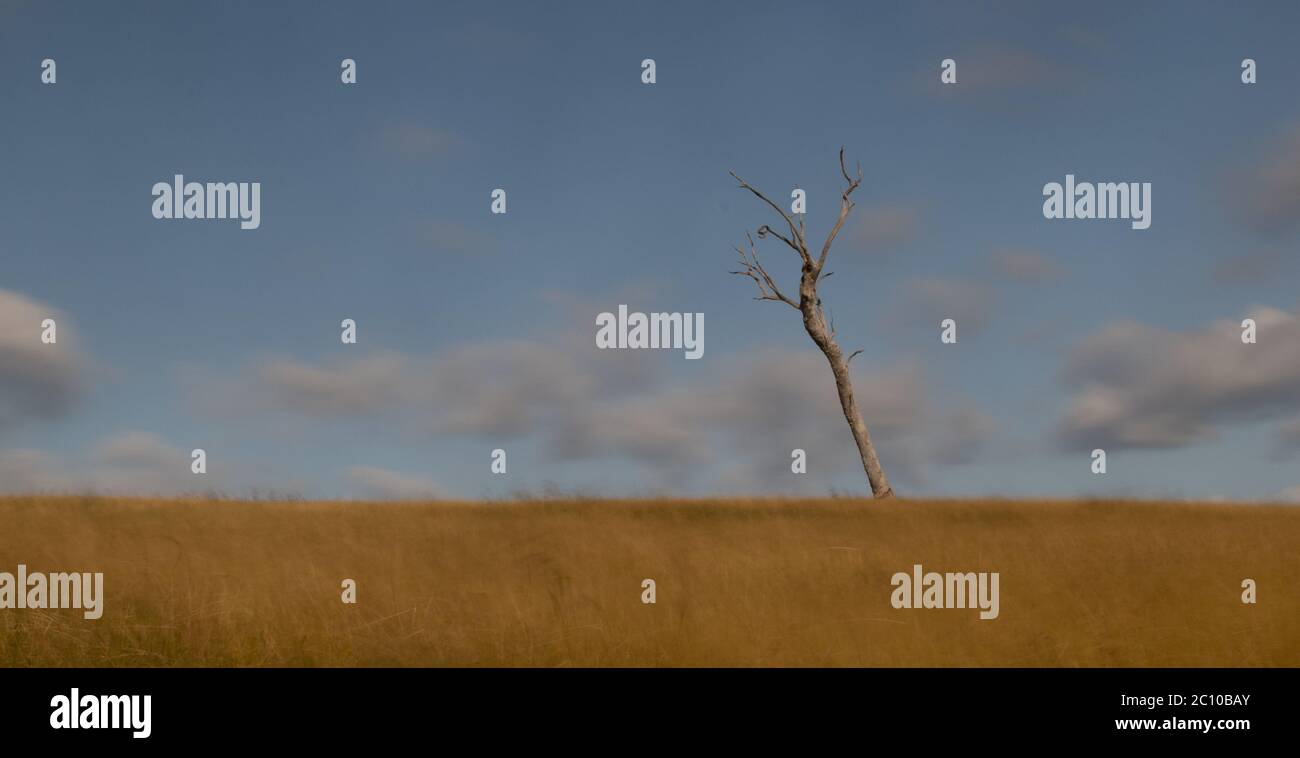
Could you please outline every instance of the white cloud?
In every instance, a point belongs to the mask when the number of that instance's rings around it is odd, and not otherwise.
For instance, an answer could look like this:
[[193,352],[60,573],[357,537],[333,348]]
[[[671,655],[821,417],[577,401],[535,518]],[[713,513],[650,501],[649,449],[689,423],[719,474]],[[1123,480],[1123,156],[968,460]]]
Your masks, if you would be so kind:
[[0,493],[11,494],[35,494],[54,491],[62,491],[63,487],[57,478],[58,462],[56,458],[42,451],[25,449],[0,450]]
[[1131,322],[1117,323],[1086,339],[1068,358],[1063,380],[1075,392],[1060,425],[1060,437],[1072,448],[1089,449],[1095,447],[1174,448],[1212,439],[1220,427],[1270,419],[1300,410],[1300,318],[1275,308],[1257,307],[1245,314],[1257,321],[1259,342],[1252,345],[1241,343],[1240,319],[1222,319],[1199,331],[1178,332]]
[[1049,58],[1030,50],[1002,45],[986,45],[975,49],[958,51],[952,56],[957,64],[957,85],[947,85],[940,82],[938,61],[918,74],[927,89],[936,96],[989,98],[994,95],[1008,95],[1020,93],[1040,93],[1047,89],[1060,91],[1062,87],[1073,84],[1072,71]]
[[871,249],[894,248],[915,238],[919,227],[917,209],[904,206],[884,206],[854,209],[854,220],[850,222],[850,231],[847,236],[851,244]]
[[168,466],[187,459],[184,452],[167,444],[161,437],[152,433],[132,430],[123,432],[100,442],[94,450],[93,459],[106,464],[132,466]]
[[985,444],[995,433],[997,425],[993,418],[977,408],[970,405],[949,411],[941,415],[936,434],[930,448],[934,460],[942,464],[955,465],[975,462],[984,451]]
[[[10,291],[0,290],[0,432],[33,419],[56,418],[66,413],[82,394],[82,374],[85,362],[76,348],[76,336],[70,320],[51,306]],[[56,319],[57,326],[57,341],[54,345],[41,342],[42,322],[48,318]]]
[[893,329],[920,328],[931,331],[937,336],[941,321],[949,317],[957,321],[959,338],[980,333],[992,315],[997,299],[992,291],[980,283],[957,279],[922,278],[909,281],[904,286],[887,321]]
[[[379,354],[321,367],[276,359],[277,372],[256,366],[246,391],[238,394],[263,409],[285,411],[320,420],[337,416],[339,407],[388,421],[410,433],[469,436],[500,443],[533,440],[552,462],[619,460],[676,483],[711,480],[717,472],[714,464],[745,473],[756,487],[789,486],[788,458],[791,448],[803,447],[823,473],[852,471],[861,466],[824,359],[815,349],[766,349],[750,355],[725,357],[697,378],[648,384],[627,373],[622,363],[648,361],[644,351],[600,351],[585,342],[526,342],[505,340],[454,348],[424,359]],[[885,462],[903,480],[920,481],[928,464],[970,461],[992,427],[973,409],[929,410],[921,368],[913,363],[870,370],[861,359],[854,379],[859,403]],[[371,373],[383,377],[383,402],[368,406],[357,399]],[[363,473],[373,490],[382,487],[379,473]],[[733,457],[747,463],[729,465]],[[393,492],[402,489],[393,478]]]
[[1051,280],[1059,274],[1059,268],[1056,263],[1047,257],[1034,251],[1010,249],[1000,249],[993,252],[992,261],[995,269],[1007,278],[1022,282],[1041,282]]
[[1300,451],[1300,415],[1279,424],[1278,431],[1279,453],[1285,458]]
[[1238,214],[1247,225],[1259,232],[1269,235],[1282,235],[1295,231],[1300,224],[1300,125],[1296,125],[1269,146],[1255,165],[1237,175],[1229,184],[1229,190]]
[[308,414],[341,416],[370,413],[393,403],[401,398],[408,369],[406,358],[396,354],[385,353],[368,356],[365,360],[340,361],[326,367],[314,367],[290,360],[274,359],[260,365],[258,385],[271,395],[274,403]]
[[452,253],[490,253],[496,251],[497,245],[495,238],[484,232],[455,221],[435,220],[427,223],[423,231],[424,239],[436,250]]
[[1300,503],[1300,485],[1296,485],[1285,489],[1278,493],[1276,497],[1280,501],[1292,503]]
[[15,494],[40,493],[92,493],[110,495],[170,496],[221,490],[236,480],[240,472],[237,466],[226,460],[209,460],[208,474],[192,474],[190,452],[170,444],[160,437],[148,432],[129,430],[118,433],[95,444],[87,456],[61,456],[41,451],[20,449],[0,450],[0,492]]
[[455,135],[447,131],[411,123],[401,123],[388,127],[383,134],[383,142],[391,150],[406,157],[421,158],[431,157],[448,153],[462,144],[461,140]]
[[414,500],[425,499],[436,499],[441,497],[440,488],[429,479],[404,474],[386,469],[370,466],[352,466],[347,469],[346,478],[354,484],[359,486],[366,496],[384,499]]

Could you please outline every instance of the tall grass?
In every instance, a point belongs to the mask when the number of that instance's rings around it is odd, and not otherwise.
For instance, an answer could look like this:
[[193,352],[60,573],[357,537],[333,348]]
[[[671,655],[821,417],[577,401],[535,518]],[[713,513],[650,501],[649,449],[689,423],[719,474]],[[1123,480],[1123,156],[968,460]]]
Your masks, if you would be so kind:
[[[44,497],[0,499],[0,571],[104,571],[104,615],[92,622],[75,610],[0,610],[0,666],[1262,666],[1300,666],[1300,507],[1150,503],[766,501],[647,501],[401,504],[179,501]],[[1001,616],[982,622],[975,610],[896,610],[890,606],[890,577],[916,563],[935,571],[995,571],[1001,574]],[[1258,583],[1259,604],[1242,604],[1240,583],[1248,576]],[[340,581],[357,580],[358,603],[342,604]],[[657,604],[641,603],[641,581],[657,582]]]

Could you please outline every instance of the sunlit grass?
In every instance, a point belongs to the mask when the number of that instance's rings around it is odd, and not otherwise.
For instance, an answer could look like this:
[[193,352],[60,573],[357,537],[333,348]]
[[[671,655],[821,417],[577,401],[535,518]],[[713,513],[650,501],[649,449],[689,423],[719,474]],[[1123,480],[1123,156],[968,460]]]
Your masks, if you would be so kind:
[[[1132,503],[777,501],[619,501],[399,504],[133,500],[47,497],[0,499],[0,571],[102,571],[105,575],[104,615],[92,622],[74,610],[0,610],[0,666],[496,666],[1300,666],[1300,507]],[[896,610],[889,605],[891,575],[916,563],[936,571],[995,571],[1001,574],[1001,616],[982,622],[974,610]],[[1240,583],[1246,576],[1258,582],[1259,604],[1242,604]],[[340,582],[346,577],[358,581],[358,604],[342,604]],[[640,602],[644,578],[657,581],[657,604]]]

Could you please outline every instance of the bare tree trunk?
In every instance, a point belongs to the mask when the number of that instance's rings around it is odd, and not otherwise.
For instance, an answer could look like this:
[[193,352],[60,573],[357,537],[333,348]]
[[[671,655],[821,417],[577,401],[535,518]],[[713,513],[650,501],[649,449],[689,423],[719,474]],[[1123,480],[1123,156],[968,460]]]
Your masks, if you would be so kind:
[[854,205],[850,197],[862,180],[861,167],[857,169],[856,177],[850,175],[845,164],[844,151],[841,147],[839,158],[841,173],[847,185],[841,195],[840,213],[837,220],[827,237],[818,256],[814,258],[807,245],[803,217],[798,223],[777,204],[732,172],[740,187],[752,193],[781,216],[789,230],[789,237],[767,225],[760,226],[757,231],[759,239],[771,236],[781,241],[798,255],[802,263],[798,302],[782,293],[759,259],[752,237],[746,234],[750,250],[737,247],[742,268],[730,273],[749,277],[756,285],[760,295],[754,299],[781,302],[801,312],[805,330],[826,357],[832,369],[842,410],[858,448],[861,460],[875,499],[894,496],[893,490],[875,452],[868,430],[857,405],[849,372],[849,363],[859,350],[845,358],[836,340],[833,320],[828,327],[817,288],[832,245]]
[[827,328],[815,287],[816,281],[805,272],[800,285],[800,306],[806,331],[827,358],[833,373],[841,407],[856,444],[874,497],[879,499],[892,497],[894,492],[876,454],[867,426],[858,408],[849,372],[849,360],[844,358],[841,348]]

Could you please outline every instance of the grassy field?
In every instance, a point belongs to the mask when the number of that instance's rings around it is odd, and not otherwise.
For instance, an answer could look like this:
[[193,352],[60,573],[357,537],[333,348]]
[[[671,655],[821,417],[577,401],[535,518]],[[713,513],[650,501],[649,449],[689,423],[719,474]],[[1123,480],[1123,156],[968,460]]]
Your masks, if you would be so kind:
[[[92,622],[75,610],[0,609],[0,666],[1298,666],[1300,657],[1300,507],[1131,503],[772,501],[662,501],[391,504],[131,500],[53,497],[0,499],[0,571],[104,571],[104,615]],[[1000,618],[982,622],[974,610],[898,610],[890,607],[891,576],[916,564],[935,571],[1000,572]],[[1240,582],[1248,576],[1258,582],[1259,604],[1242,604]],[[342,604],[340,581],[356,579],[358,603]],[[657,582],[657,604],[641,603],[641,581]]]

